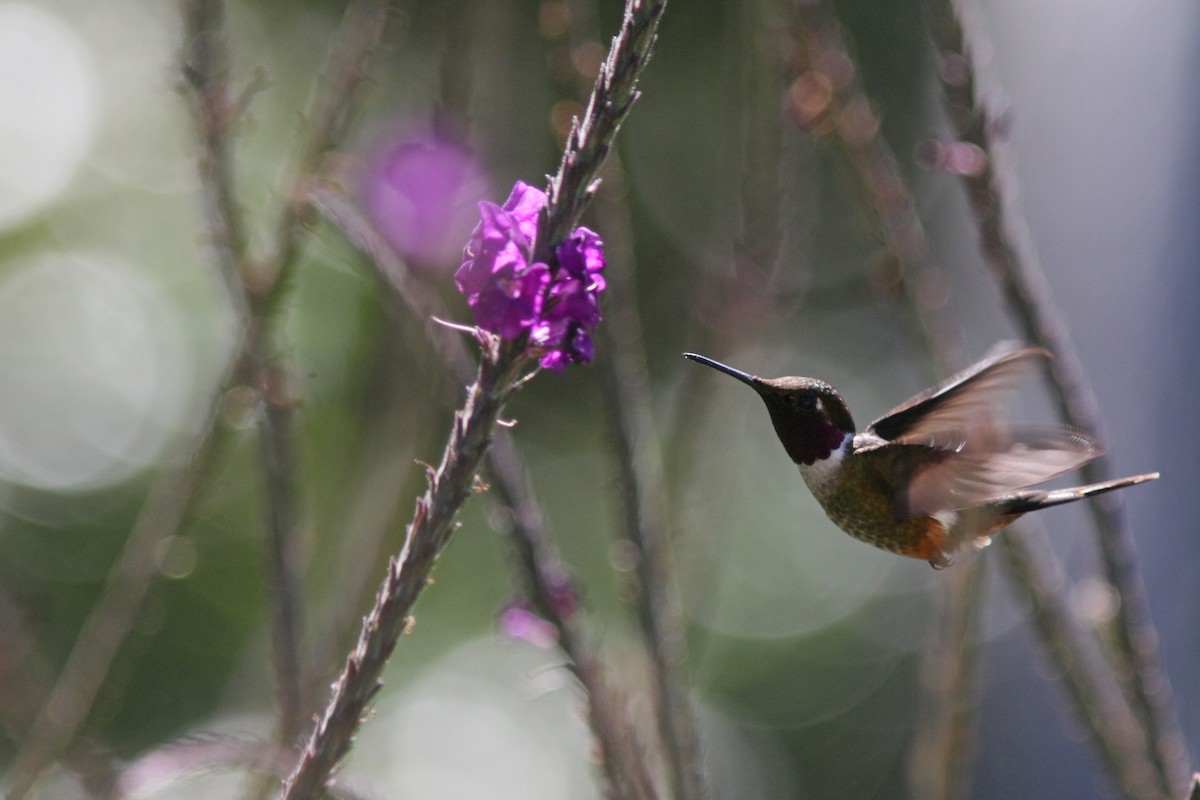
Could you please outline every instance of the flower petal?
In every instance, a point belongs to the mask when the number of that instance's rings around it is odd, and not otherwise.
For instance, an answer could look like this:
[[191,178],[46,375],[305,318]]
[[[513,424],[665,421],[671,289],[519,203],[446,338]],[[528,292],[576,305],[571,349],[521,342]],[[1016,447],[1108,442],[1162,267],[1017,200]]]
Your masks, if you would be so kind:
[[606,267],[602,241],[597,234],[585,227],[579,227],[556,249],[560,267],[573,278],[584,279],[597,274]]
[[544,192],[521,181],[517,181],[512,191],[502,207],[504,211],[508,213],[523,236],[528,247],[532,247],[536,239],[538,218],[541,211],[547,204],[547,197]]
[[514,340],[537,323],[541,314],[544,300],[543,291],[550,279],[548,266],[538,262],[521,271],[514,262],[491,274],[491,278],[480,292],[469,297],[468,304],[472,309],[476,323],[479,327],[497,334],[503,339]]

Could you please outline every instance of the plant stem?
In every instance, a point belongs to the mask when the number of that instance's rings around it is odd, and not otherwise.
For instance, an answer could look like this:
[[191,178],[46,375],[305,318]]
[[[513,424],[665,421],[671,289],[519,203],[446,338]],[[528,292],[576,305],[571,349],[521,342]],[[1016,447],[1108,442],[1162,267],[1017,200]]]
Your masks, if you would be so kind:
[[925,699],[910,755],[909,773],[911,796],[925,800],[952,800],[969,797],[969,769],[975,737],[975,686],[977,658],[982,645],[977,640],[984,590],[984,558],[974,557],[947,577],[942,594],[941,628],[934,648],[924,660],[922,672]]
[[155,555],[161,542],[179,532],[203,476],[212,462],[217,436],[213,426],[220,393],[215,393],[205,432],[186,464],[168,468],[156,479],[118,559],[111,569],[101,596],[89,614],[56,681],[37,716],[9,770],[8,800],[23,798],[42,771],[69,748],[89,714],[120,649],[132,631],[147,595],[159,572]]
[[1034,619],[1050,655],[1060,667],[1070,696],[1081,719],[1085,721],[1116,784],[1129,800],[1147,800],[1164,797],[1156,788],[1156,770],[1146,756],[1146,744],[1142,731],[1116,686],[1103,680],[1104,670],[1097,665],[1104,662],[1095,656],[1061,592],[1067,578],[1052,551],[1043,544],[1034,545],[1034,540],[1019,522],[999,538],[1011,571],[1026,591],[1034,611]]
[[[986,261],[1002,290],[1010,310],[1029,342],[1047,349],[1056,356],[1051,366],[1054,395],[1063,419],[1071,425],[1092,432],[1102,443],[1106,438],[1097,403],[1032,244],[1025,221],[1015,203],[1013,174],[1006,167],[994,136],[998,116],[980,99],[973,58],[980,49],[963,0],[929,0],[930,28],[944,67],[941,71],[947,115],[960,140],[978,148],[987,158],[977,173],[963,175],[968,197],[978,222]],[[1169,683],[1162,669],[1157,633],[1153,625],[1135,548],[1118,492],[1088,502],[1094,518],[1106,577],[1120,597],[1116,619],[1117,675],[1128,676],[1122,685],[1145,732],[1161,790],[1165,796],[1181,795],[1186,768],[1183,741],[1172,702]],[[1085,482],[1098,482],[1113,478],[1108,460],[1100,458],[1081,468]]]
[[[686,687],[687,644],[683,614],[673,573],[666,496],[661,465],[662,455],[650,409],[650,386],[634,280],[632,231],[625,196],[624,172],[616,152],[604,164],[600,176],[606,190],[597,194],[594,216],[605,243],[607,294],[605,305],[608,322],[598,330],[597,366],[601,369],[604,403],[616,465],[625,536],[639,553],[635,575],[638,616],[654,682],[652,694],[659,737],[675,798],[703,798],[707,793],[698,755],[696,723]],[[595,2],[577,2],[571,10],[570,49],[575,52],[597,38]],[[568,60],[575,65],[565,93],[572,101],[589,82],[573,58]]]
[[[546,525],[526,469],[511,436],[505,430],[496,430],[487,456],[495,490],[513,516],[512,542],[523,587],[538,613],[551,622],[559,633],[559,645],[587,697],[589,725],[598,748],[598,758],[608,785],[607,795],[614,798],[656,798],[643,750],[638,746],[636,732],[616,692],[607,680],[579,605],[575,578],[571,575]],[[435,295],[416,279],[348,199],[331,186],[321,185],[312,201],[374,265],[383,282],[400,298],[414,317],[423,322],[432,347],[450,368],[456,387],[470,381],[475,368],[459,333],[428,321],[444,313]]]
[[194,117],[201,141],[200,178],[217,265],[225,280],[244,333],[240,371],[260,390],[264,401],[256,416],[265,481],[266,572],[271,602],[273,657],[281,742],[290,743],[298,733],[303,715],[303,673],[300,657],[301,604],[299,582],[294,563],[295,538],[298,525],[297,492],[290,414],[290,405],[268,352],[269,327],[260,298],[246,288],[255,284],[247,272],[246,239],[235,193],[231,146],[233,126],[241,109],[232,84],[224,28],[224,8],[220,0],[188,0],[184,3],[185,41],[181,70],[193,101]]
[[[475,382],[470,386],[464,408],[456,414],[444,454],[416,508],[401,554],[392,559],[372,611],[365,620],[357,642],[333,688],[333,693],[283,790],[285,800],[319,797],[333,771],[348,753],[369,701],[379,689],[382,670],[409,621],[409,611],[428,581],[428,574],[452,533],[453,519],[469,495],[475,474],[488,446],[503,404],[515,389],[526,360],[521,341],[502,346],[481,335],[485,350]],[[555,249],[569,234],[594,190],[593,180],[619,126],[636,98],[635,85],[646,63],[665,1],[648,4],[639,0],[628,0],[623,24],[596,83],[584,121],[571,134],[558,174],[551,179],[548,205],[541,221],[535,259],[552,263]]]
[[235,196],[232,153],[230,149],[231,135],[243,109],[231,86],[229,59],[224,31],[224,7],[221,0],[182,0],[181,6],[184,25],[180,62],[180,74],[192,105],[192,111],[199,139],[198,169],[208,235],[217,267],[226,285],[227,298],[233,306],[239,325],[248,323],[249,303],[244,284],[243,263],[246,251],[245,224]]
[[381,686],[380,676],[398,640],[413,621],[409,615],[415,601],[428,583],[433,565],[450,540],[456,514],[470,495],[472,482],[485,453],[501,409],[513,390],[524,361],[521,353],[491,343],[462,409],[456,414],[440,465],[431,473],[427,489],[419,499],[400,554],[389,561],[386,577],[342,672],[333,687],[332,696],[285,785],[283,799],[320,798],[334,769],[347,755],[370,702]]
[[[953,339],[945,325],[936,326],[916,287],[927,249],[927,238],[910,191],[891,148],[883,137],[880,119],[864,89],[834,11],[828,2],[793,2],[793,35],[801,59],[792,87],[793,111],[813,134],[832,136],[844,155],[860,199],[888,252],[887,269],[879,282],[892,295],[898,294],[908,305],[938,372],[945,375],[954,373],[947,343]],[[910,754],[910,785],[913,796],[933,800],[951,800],[968,796],[975,723],[975,691],[978,647],[974,640],[982,607],[984,560],[972,557],[961,569],[948,576],[942,595],[941,622],[936,644],[923,662],[923,706]]]
[[607,796],[613,800],[651,800],[658,797],[645,756],[626,708],[606,676],[583,617],[574,578],[563,561],[546,527],[527,475],[510,436],[497,434],[488,457],[498,492],[513,514],[514,544],[528,594],[537,612],[554,625],[568,667],[575,675],[587,695],[589,724],[599,752],[597,756],[605,775]]
[[609,321],[598,331],[602,343],[598,360],[602,371],[604,395],[624,517],[624,534],[638,551],[636,571],[638,615],[651,664],[656,699],[659,733],[676,798],[699,800],[708,794],[700,759],[695,716],[686,687],[687,644],[683,613],[674,579],[660,450],[651,415],[650,385],[633,276],[632,234],[627,208],[621,200],[624,183],[619,161],[613,158],[604,171],[607,188],[597,199],[596,215],[606,243]]
[[303,143],[298,162],[289,172],[282,210],[279,216],[268,274],[259,278],[266,290],[262,291],[263,317],[269,318],[287,293],[291,273],[299,257],[313,214],[307,189],[310,182],[322,173],[322,161],[339,144],[351,118],[352,103],[360,86],[368,77],[370,61],[381,41],[393,0],[357,0],[348,4],[328,55],[312,91],[302,120],[299,138]]
[[268,534],[268,582],[272,604],[272,631],[277,690],[280,700],[279,742],[290,746],[302,732],[311,700],[305,666],[300,656],[304,625],[300,575],[296,564],[301,528],[299,469],[295,412],[299,401],[292,396],[284,368],[277,361],[273,343],[279,307],[290,289],[290,277],[300,256],[312,214],[305,188],[320,172],[323,158],[337,145],[347,124],[356,91],[367,73],[367,66],[382,37],[390,4],[387,0],[359,0],[348,5],[325,62],[311,94],[299,137],[303,144],[299,162],[292,169],[271,255],[259,262],[268,265],[266,274],[250,276],[252,321],[247,349],[253,361],[256,382],[264,402],[256,419],[266,488],[266,527]]
[[666,0],[627,0],[622,24],[600,69],[583,118],[577,121],[569,136],[558,172],[549,182],[547,209],[543,224],[539,225],[539,238],[534,256],[534,261],[546,261],[552,257],[553,247],[563,240],[577,224],[580,216],[597,188],[596,179],[618,129],[630,111],[639,94],[636,88],[642,70],[650,58],[659,23],[666,6]]

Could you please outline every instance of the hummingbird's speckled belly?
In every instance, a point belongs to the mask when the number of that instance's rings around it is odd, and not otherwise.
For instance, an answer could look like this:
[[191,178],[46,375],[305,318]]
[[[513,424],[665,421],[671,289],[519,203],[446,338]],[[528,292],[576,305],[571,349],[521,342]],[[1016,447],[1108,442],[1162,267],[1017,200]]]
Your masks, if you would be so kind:
[[852,458],[831,480],[820,480],[822,476],[800,469],[806,483],[831,520],[840,528],[852,536],[878,548],[909,557],[930,560],[943,561],[947,535],[945,527],[938,520],[928,517],[918,517],[902,520],[896,518],[896,505],[889,487],[868,470],[857,470]]

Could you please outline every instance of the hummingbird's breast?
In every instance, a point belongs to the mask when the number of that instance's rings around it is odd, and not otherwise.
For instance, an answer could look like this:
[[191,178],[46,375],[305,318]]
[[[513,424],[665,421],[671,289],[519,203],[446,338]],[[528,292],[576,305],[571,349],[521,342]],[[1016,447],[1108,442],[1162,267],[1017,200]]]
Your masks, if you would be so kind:
[[848,434],[840,447],[827,458],[810,465],[799,465],[800,472],[806,484],[832,521],[850,535],[876,547],[906,556],[942,562],[947,541],[947,526],[943,521],[927,516],[902,519],[899,513],[896,490],[885,454],[876,449],[858,447],[853,435]]
[[815,497],[824,505],[826,497],[835,492],[840,484],[843,468],[847,455],[852,451],[854,434],[846,434],[841,444],[831,452],[828,458],[818,460],[810,465],[800,463],[798,467],[803,479]]

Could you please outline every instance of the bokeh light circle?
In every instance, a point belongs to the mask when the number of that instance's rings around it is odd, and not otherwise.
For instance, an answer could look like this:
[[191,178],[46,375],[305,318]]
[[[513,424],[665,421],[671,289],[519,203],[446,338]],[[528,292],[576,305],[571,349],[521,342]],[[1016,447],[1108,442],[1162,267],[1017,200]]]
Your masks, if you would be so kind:
[[393,795],[441,800],[471,797],[477,800],[549,800],[598,797],[587,757],[590,744],[585,724],[577,712],[578,705],[563,667],[551,652],[490,637],[467,643],[428,667],[423,677],[380,704],[356,748],[346,773],[362,777],[369,785],[386,786]]
[[150,465],[178,423],[189,392],[188,372],[183,369],[178,320],[170,303],[129,268],[111,259],[78,254],[43,254],[20,264],[7,264],[0,273],[0,403],[0,479],[50,490],[85,490],[111,485]]
[[89,52],[80,37],[54,14],[25,3],[5,2],[0,3],[0,108],[5,109],[0,119],[0,231],[16,227],[59,195],[73,177],[92,140],[96,124],[97,86]]
[[448,138],[417,132],[411,124],[404,132],[381,139],[368,159],[361,189],[364,204],[376,227],[397,252],[413,266],[423,269],[457,268],[462,259],[462,250],[479,218],[478,201],[489,198],[490,186],[484,170],[466,147]]

